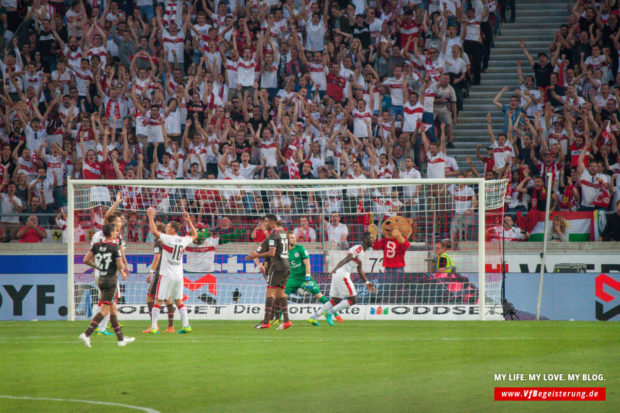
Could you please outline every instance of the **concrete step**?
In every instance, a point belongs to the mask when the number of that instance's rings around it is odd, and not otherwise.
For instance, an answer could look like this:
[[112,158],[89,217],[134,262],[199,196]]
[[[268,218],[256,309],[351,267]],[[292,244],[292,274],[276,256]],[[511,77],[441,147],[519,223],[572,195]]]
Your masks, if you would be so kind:
[[[487,71],[481,75],[484,80],[484,82],[485,87],[488,83],[487,81],[499,79],[507,79],[513,78],[513,73],[499,72],[493,72]],[[515,68],[514,70],[514,74],[516,74],[516,60],[514,63]],[[519,79],[514,78],[514,79],[515,84],[518,80]]]
[[[568,21],[567,17],[566,19],[559,19],[556,21],[549,21],[548,19],[540,20],[534,20],[528,23],[528,25],[521,25],[505,26],[501,29],[502,35],[512,34],[524,32],[531,35],[539,34],[539,35],[543,33],[547,30],[551,30],[555,31],[560,29],[560,26]],[[532,31],[532,25],[536,25],[536,31]]]
[[[540,13],[533,13],[527,16],[523,16],[522,19],[527,19],[527,23],[539,22],[542,23],[555,23],[559,25],[568,20],[568,14],[564,15],[559,15]],[[524,23],[524,20],[513,23],[505,23],[499,25],[503,28],[523,27]]]
[[[526,57],[524,53],[520,47],[496,47],[491,50],[490,59],[495,61],[501,60],[508,61],[514,61],[519,60],[526,61]],[[545,53],[549,56],[549,52],[547,47],[533,48],[527,47],[528,51],[535,61],[539,52]]]
[[[492,125],[495,127],[499,127],[503,126],[503,116],[496,107],[495,111],[489,111],[483,113],[479,112],[471,112],[465,113],[461,112],[458,118],[459,126],[467,127],[471,127],[471,125],[477,125],[477,122],[480,122],[480,119],[485,119],[486,113],[491,112],[492,116]],[[484,126],[486,129],[486,119]]]
[[[521,20],[522,22],[525,17],[538,12],[557,15],[560,14],[568,14],[566,3],[551,3],[543,2],[536,4],[523,4],[520,0],[516,8],[517,18],[517,23]],[[510,15],[510,11],[508,9],[507,14]],[[520,20],[520,16],[523,17]]]
[[[479,118],[477,123],[466,124],[462,124],[459,122],[457,130],[453,133],[456,135],[463,135],[482,134],[486,136],[487,134],[486,123],[483,118]],[[501,125],[496,125],[494,129],[503,127]]]
[[501,34],[494,37],[494,47],[491,52],[488,69],[482,75],[482,85],[471,87],[469,96],[465,101],[463,111],[459,113],[458,122],[453,132],[456,149],[448,149],[448,154],[455,157],[462,170],[467,169],[466,157],[471,156],[478,171],[483,171],[483,164],[475,158],[476,146],[480,143],[485,149],[489,141],[485,116],[488,111],[493,115],[492,127],[494,132],[499,133],[503,128],[503,115],[491,101],[505,84],[511,88],[501,100],[501,104],[508,104],[513,91],[518,85],[516,60],[522,60],[523,76],[533,74],[519,44],[520,39],[525,40],[528,50],[535,58],[538,52],[547,52],[557,30],[569,20],[565,2],[542,2],[538,0],[520,0],[517,5],[517,23],[502,23]]
[[[539,11],[545,11],[545,12],[558,14],[563,13],[568,13],[566,3],[555,2],[551,3],[528,4],[524,4],[519,0],[516,8],[517,17],[517,21],[519,20],[519,16],[526,16],[526,13],[531,13]],[[510,15],[510,11],[508,9],[507,14]],[[544,8],[540,7],[544,4]]]
[[[515,61],[519,59],[525,61],[527,60],[525,54],[519,45],[517,40],[511,45],[497,45],[491,49],[490,60],[507,60]],[[532,57],[537,61],[537,53],[543,52],[550,56],[549,48],[550,42],[543,42],[539,44],[527,44],[526,48]]]
[[472,131],[470,130],[484,129],[486,132],[486,113],[489,112],[492,114],[493,120],[492,124],[493,128],[503,128],[503,118],[501,114],[497,108],[495,111],[489,111],[475,115],[470,114],[467,118],[465,115],[459,114],[458,120],[458,124],[456,130],[461,131],[459,130]]
[[521,49],[520,44],[520,40],[524,40],[528,49],[534,48],[547,49],[552,42],[555,34],[554,32],[550,32],[543,37],[538,37],[523,35],[513,35],[505,37],[496,38],[494,41],[496,47],[506,48],[511,49]]
[[[520,49],[519,41],[524,39],[525,44],[528,48],[533,47],[549,47],[549,46],[553,40],[553,36],[555,36],[555,31],[550,30],[548,34],[542,38],[537,36],[529,36],[525,34],[515,33],[517,34],[508,35],[496,38],[495,41],[495,47],[515,47]],[[545,45],[547,46],[540,46]]]
[[[489,111],[482,113],[478,111],[475,111],[471,109],[468,109],[460,112],[458,117],[459,123],[464,124],[479,119],[480,117],[484,118]],[[495,107],[495,111],[490,111],[492,115],[492,125],[499,125],[503,124],[503,116],[500,112],[500,110]]]
[[472,137],[472,138],[471,142],[474,142],[473,137],[477,137],[478,140],[482,137],[488,140],[488,133],[486,129],[486,127],[483,131],[483,129],[474,129],[465,131],[463,130],[459,130],[459,133],[454,133],[455,136],[461,136],[466,139],[468,139],[468,137]]

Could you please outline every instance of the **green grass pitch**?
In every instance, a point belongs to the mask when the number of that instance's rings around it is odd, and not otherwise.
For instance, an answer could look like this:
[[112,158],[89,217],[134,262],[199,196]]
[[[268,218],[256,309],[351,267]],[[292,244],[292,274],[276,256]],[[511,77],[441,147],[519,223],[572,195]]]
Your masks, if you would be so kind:
[[[77,338],[89,322],[0,322],[0,364],[3,378],[0,382],[0,412],[136,412],[135,408],[84,403],[77,400],[131,405],[152,412],[481,412],[499,411],[620,412],[620,324],[596,322],[346,322],[330,328],[325,322],[318,328],[297,320],[291,330],[255,330],[251,322],[225,322],[193,321],[191,335],[148,335],[139,333],[147,323],[125,321],[125,335],[136,336],[136,342],[124,348],[117,347],[115,337],[92,336],[92,348],[86,348]],[[497,386],[580,386],[607,387],[607,402],[493,402],[493,389]],[[522,382],[494,381],[495,373],[557,373],[604,374],[604,382]],[[32,398],[10,400],[7,396]],[[37,400],[33,398],[53,398],[58,400]]]

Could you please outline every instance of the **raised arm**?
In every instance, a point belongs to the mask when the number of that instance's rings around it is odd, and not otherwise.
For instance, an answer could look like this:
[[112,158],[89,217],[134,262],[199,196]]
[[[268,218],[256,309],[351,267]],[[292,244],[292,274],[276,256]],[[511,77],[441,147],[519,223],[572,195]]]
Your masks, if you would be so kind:
[[504,86],[498,93],[494,98],[492,102],[499,110],[503,109],[503,107],[500,101],[503,95],[509,88],[508,86]]
[[151,207],[147,209],[148,220],[149,222],[149,228],[151,232],[152,232],[156,239],[160,237],[161,233],[158,229],[154,221],[154,216],[155,218],[156,210]]
[[524,80],[522,70],[522,65],[521,60],[517,60],[517,67],[518,81],[519,85],[523,84],[524,82]]
[[[196,229],[194,225],[191,220],[189,213],[187,211],[183,212],[183,218],[189,227],[190,229],[190,235],[192,239],[192,242],[196,240],[198,236]],[[149,219],[149,225],[150,223],[150,217]]]
[[527,49],[525,42],[522,38],[519,42],[519,44],[527,59],[531,67],[532,65],[532,68],[535,64],[535,62],[531,55]]
[[107,220],[112,214],[120,204],[123,200],[123,196],[121,191],[120,191],[116,193],[116,200],[108,210],[104,216],[104,222],[108,221]]

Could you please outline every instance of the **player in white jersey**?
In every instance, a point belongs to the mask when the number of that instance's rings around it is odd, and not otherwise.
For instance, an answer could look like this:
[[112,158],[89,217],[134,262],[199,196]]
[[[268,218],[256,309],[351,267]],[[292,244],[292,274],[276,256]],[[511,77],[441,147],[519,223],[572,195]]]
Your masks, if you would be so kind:
[[[152,312],[160,276],[161,253],[162,247],[160,239],[156,239],[154,243],[154,254],[153,258],[146,281],[149,285],[147,293],[146,301],[149,312],[149,319],[152,319]],[[168,298],[165,302],[168,312],[168,327],[165,333],[175,333],[173,324],[174,318],[174,306],[171,299]],[[157,225],[158,230],[165,231],[165,226],[162,222],[158,222]],[[149,325],[149,328],[143,331],[143,333],[150,333],[153,331]]]
[[[373,243],[373,238],[370,232],[364,232],[362,235],[362,241],[360,245],[356,245],[349,249],[346,257],[340,261],[330,274],[332,278],[329,295],[332,298],[327,302],[314,314],[307,321],[315,326],[319,326],[318,319],[322,314],[334,314],[334,312],[340,312],[353,305],[357,302],[357,292],[351,280],[351,273],[357,271],[360,276],[364,281],[367,289],[372,292],[376,292],[373,283],[370,282],[364,273],[362,263],[365,256],[365,251],[371,247]],[[333,326],[333,321],[327,316],[328,323]]]
[[155,208],[149,208],[147,212],[149,220],[149,228],[155,237],[160,239],[162,246],[162,254],[160,270],[160,278],[156,290],[155,302],[152,312],[152,323],[151,332],[157,334],[159,331],[157,322],[162,303],[165,299],[170,298],[174,300],[181,317],[183,328],[177,333],[182,334],[186,334],[191,332],[191,328],[188,321],[188,316],[187,309],[182,302],[183,294],[183,257],[185,248],[198,238],[197,232],[187,212],[183,212],[183,218],[190,230],[191,236],[179,236],[178,234],[181,228],[181,223],[175,221],[171,221],[166,225],[165,233],[160,232],[157,227],[154,220],[156,212]]

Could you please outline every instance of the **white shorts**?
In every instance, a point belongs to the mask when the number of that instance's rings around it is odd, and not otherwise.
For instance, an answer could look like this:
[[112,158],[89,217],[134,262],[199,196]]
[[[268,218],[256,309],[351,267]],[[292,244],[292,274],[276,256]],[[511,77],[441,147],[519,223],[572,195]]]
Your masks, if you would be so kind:
[[344,271],[338,270],[332,277],[329,295],[330,297],[345,298],[355,296],[357,295],[355,287],[353,283],[350,278],[350,274]]
[[161,275],[157,287],[155,296],[157,300],[166,300],[169,298],[175,300],[181,300],[183,297],[183,279],[181,278],[178,279],[163,275]]

